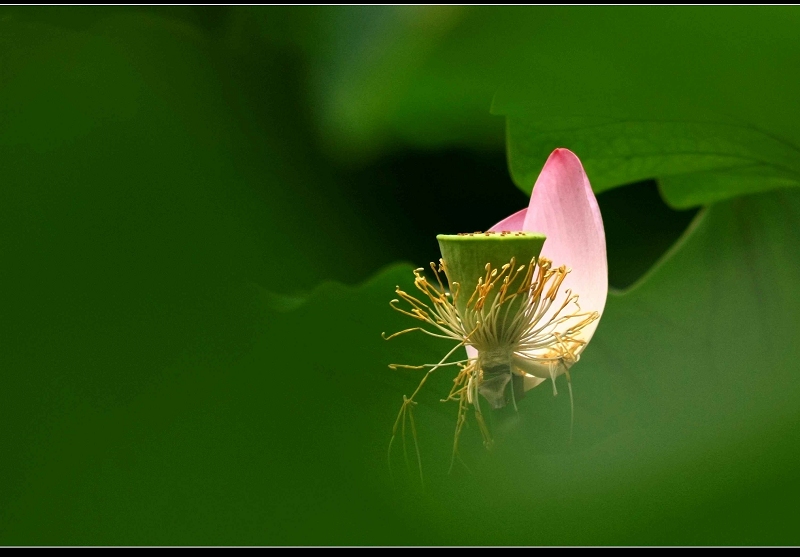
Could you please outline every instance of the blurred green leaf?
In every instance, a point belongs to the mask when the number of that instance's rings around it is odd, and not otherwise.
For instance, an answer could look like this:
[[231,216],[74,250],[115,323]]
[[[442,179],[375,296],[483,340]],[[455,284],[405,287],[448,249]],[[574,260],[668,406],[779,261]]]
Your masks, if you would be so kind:
[[[342,191],[340,179],[309,145],[303,126],[304,105],[298,70],[284,53],[238,49],[183,21],[123,11],[100,19],[86,30],[75,31],[24,19],[25,11],[9,13],[0,20],[1,61],[0,154],[4,167],[2,198],[4,237],[11,239],[2,249],[22,250],[6,261],[20,261],[37,236],[48,246],[51,238],[74,249],[73,259],[61,262],[67,272],[83,257],[82,269],[98,267],[112,271],[117,260],[128,258],[135,271],[175,279],[188,268],[187,260],[218,272],[246,275],[272,289],[287,292],[307,290],[324,279],[357,280],[375,270],[370,256],[385,245]],[[151,262],[150,253],[163,253],[163,245],[173,245],[175,257]],[[20,262],[24,274],[35,270]],[[62,244],[59,254],[70,253]]]
[[[357,160],[374,157],[395,144],[397,139],[395,130],[402,105],[417,86],[417,73],[429,54],[461,19],[463,8],[456,6],[322,6],[318,7],[286,7],[282,8],[250,7],[240,8],[232,17],[229,32],[233,41],[244,42],[255,33],[269,43],[300,51],[306,60],[311,101],[309,107],[316,119],[326,149],[337,156]],[[488,99],[483,100],[482,120],[487,120]],[[437,112],[447,107],[435,102]],[[424,123],[415,116],[416,124]],[[470,124],[462,121],[459,126]]]
[[568,147],[580,156],[597,191],[650,178],[663,179],[662,189],[667,202],[682,209],[744,194],[800,184],[800,121],[791,108],[800,94],[800,80],[794,70],[800,60],[800,44],[796,40],[800,11],[793,7],[675,7],[610,6],[596,7],[528,6],[524,7],[464,7],[457,9],[396,7],[354,7],[346,9],[287,10],[288,18],[269,8],[253,9],[265,39],[293,45],[306,56],[317,121],[328,151],[347,158],[374,156],[399,144],[429,147],[460,145],[498,149],[503,142],[502,121],[486,114],[493,96],[495,114],[507,115],[507,144],[512,175],[518,186],[528,193],[548,154],[556,147]]
[[[392,457],[396,484],[390,483],[386,449],[402,394],[409,394],[420,378],[419,372],[388,370],[386,364],[434,362],[450,344],[419,335],[383,341],[379,335],[409,326],[408,319],[387,307],[396,284],[410,289],[411,266],[393,267],[358,289],[326,283],[295,310],[272,310],[270,298],[257,287],[232,284],[228,290],[190,301],[191,306],[208,308],[183,353],[171,362],[149,362],[161,371],[156,378],[141,378],[137,392],[106,405],[98,387],[115,361],[98,361],[95,374],[79,379],[64,371],[81,360],[45,347],[41,366],[21,368],[6,376],[0,415],[5,432],[4,439],[0,540],[5,544],[455,544],[571,544],[796,545],[794,509],[800,486],[795,473],[800,438],[797,334],[800,330],[799,264],[795,261],[800,195],[795,192],[773,192],[717,204],[704,212],[681,243],[644,281],[624,295],[612,295],[595,338],[573,373],[576,396],[576,443],[569,447],[569,402],[565,396],[553,397],[549,384],[528,393],[517,416],[510,412],[494,414],[495,449],[487,453],[474,426],[464,432],[462,456],[471,470],[447,475],[456,408],[439,402],[452,381],[450,373],[435,374],[421,396],[416,418],[427,485],[423,493],[415,485],[416,470],[405,472],[400,449]],[[80,403],[53,423],[36,419],[46,410],[41,387],[58,383],[60,392],[81,392]],[[87,338],[73,341],[85,348],[93,341]]]

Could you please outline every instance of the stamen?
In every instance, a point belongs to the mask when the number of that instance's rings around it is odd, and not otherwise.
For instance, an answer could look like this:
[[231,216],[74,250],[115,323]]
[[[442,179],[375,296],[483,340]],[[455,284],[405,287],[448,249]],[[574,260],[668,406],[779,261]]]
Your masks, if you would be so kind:
[[[423,326],[406,329],[390,335],[381,334],[387,340],[412,331],[420,331],[430,336],[459,342],[436,364],[411,365],[391,364],[390,369],[427,370],[411,397],[405,397],[394,427],[390,448],[400,429],[405,453],[406,420],[408,420],[414,442],[421,479],[421,460],[412,410],[417,395],[431,373],[441,367],[460,366],[451,390],[443,401],[458,400],[458,406],[451,469],[458,455],[458,440],[466,422],[468,409],[472,405],[485,446],[491,446],[492,438],[481,413],[480,400],[481,385],[485,383],[484,368],[487,364],[494,370],[508,368],[510,374],[525,374],[524,361],[542,365],[553,382],[553,391],[557,394],[555,379],[562,368],[567,377],[571,407],[571,437],[574,408],[569,367],[577,362],[586,343],[580,336],[580,332],[600,317],[597,311],[581,311],[579,296],[568,289],[562,292],[562,284],[571,270],[564,265],[554,268],[550,259],[533,258],[528,264],[518,265],[514,258],[497,268],[488,263],[483,267],[484,275],[478,278],[465,306],[457,306],[462,285],[452,280],[445,260],[429,264],[436,281],[432,284],[425,276],[423,268],[414,269],[414,287],[427,298],[427,303],[396,287],[398,298],[391,300],[390,306],[397,311],[429,325],[433,331]],[[478,358],[448,361],[458,348],[468,346],[478,350]],[[492,393],[503,404],[503,388]],[[524,234],[519,232],[501,231],[500,236]],[[516,408],[512,379],[511,398]],[[408,310],[398,305],[402,302],[408,303]],[[498,378],[497,371],[492,371],[491,378]]]
[[[427,367],[437,367],[438,364],[425,364],[416,366],[400,364],[389,364],[388,367],[393,370],[400,369],[413,369],[417,370],[419,369],[423,369]],[[442,367],[462,364],[470,360],[461,360],[459,361],[446,363],[438,365],[438,367]]]

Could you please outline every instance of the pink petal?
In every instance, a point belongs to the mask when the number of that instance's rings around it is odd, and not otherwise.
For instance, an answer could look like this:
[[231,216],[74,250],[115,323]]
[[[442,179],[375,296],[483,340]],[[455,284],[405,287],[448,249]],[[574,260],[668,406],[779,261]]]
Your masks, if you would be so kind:
[[[552,260],[554,266],[566,265],[572,270],[563,283],[563,289],[570,289],[580,296],[579,302],[582,310],[603,313],[608,291],[608,275],[605,236],[601,214],[596,199],[581,163],[577,156],[569,150],[561,148],[555,150],[548,159],[535,184],[528,209],[524,219],[523,230],[541,232],[547,236],[541,255]],[[599,319],[582,331],[582,338],[588,342],[597,326]]]
[[527,211],[527,207],[521,210],[504,219],[488,230],[493,231],[522,231]]
[[[547,237],[541,255],[552,260],[555,266],[565,265],[573,270],[563,283],[564,289],[569,288],[580,296],[579,302],[583,310],[602,313],[605,305],[608,288],[607,258],[603,223],[597,202],[581,163],[577,156],[567,149],[559,148],[552,153],[545,164],[533,189],[529,207],[515,213],[493,226],[490,231],[521,230],[544,233]],[[588,342],[597,326],[599,319],[582,331],[582,337]]]

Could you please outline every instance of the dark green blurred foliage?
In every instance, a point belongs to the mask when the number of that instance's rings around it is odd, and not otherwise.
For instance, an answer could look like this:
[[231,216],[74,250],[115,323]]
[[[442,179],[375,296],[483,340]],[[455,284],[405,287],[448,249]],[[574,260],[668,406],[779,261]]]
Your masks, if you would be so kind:
[[[0,14],[0,248],[4,263],[0,316],[0,544],[797,544],[798,347],[800,308],[797,234],[800,212],[797,138],[797,9],[780,8],[155,7],[3,7]],[[453,376],[438,373],[423,392],[417,414],[426,488],[406,469],[399,445],[388,463],[386,449],[400,401],[419,381],[419,372],[388,370],[386,364],[436,362],[448,344],[412,335],[385,342],[379,335],[413,325],[388,307],[396,283],[411,288],[411,269],[438,257],[434,234],[483,229],[522,207],[548,152],[563,145],[583,159],[605,215],[612,294],[595,339],[573,371],[576,393],[575,442],[569,446],[569,404],[546,385],[527,394],[518,414],[493,416],[497,447],[487,453],[473,424],[463,435],[463,466],[447,476],[456,408],[441,403]]]

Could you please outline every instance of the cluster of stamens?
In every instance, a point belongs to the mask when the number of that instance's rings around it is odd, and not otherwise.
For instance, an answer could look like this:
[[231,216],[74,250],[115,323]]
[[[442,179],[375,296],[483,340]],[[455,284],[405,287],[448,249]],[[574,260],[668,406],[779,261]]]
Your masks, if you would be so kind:
[[[457,365],[460,369],[450,393],[444,401],[457,400],[459,405],[452,459],[457,457],[459,436],[465,423],[468,407],[473,405],[480,430],[487,446],[491,445],[491,437],[482,416],[479,399],[482,385],[487,378],[485,370],[488,354],[500,354],[508,359],[510,372],[525,377],[525,371],[512,363],[528,362],[551,369],[562,365],[565,372],[576,362],[585,343],[577,334],[600,316],[595,312],[582,312],[576,295],[568,289],[557,303],[561,286],[570,270],[564,266],[554,268],[550,260],[543,257],[518,267],[513,259],[498,269],[488,264],[465,304],[458,303],[463,286],[450,280],[445,261],[430,265],[436,280],[432,285],[425,276],[423,268],[415,269],[414,286],[430,300],[427,304],[397,287],[396,293],[411,309],[399,307],[400,299],[391,300],[394,309],[434,328],[413,327],[383,338],[389,339],[405,333],[417,330],[434,337],[454,340],[459,343],[438,363],[419,366],[392,365],[391,368],[429,369],[410,398],[406,396],[394,427],[392,443],[401,426],[404,433],[406,420],[410,420],[416,445],[416,435],[411,410],[416,403],[414,398],[431,373],[442,366]],[[462,346],[471,346],[479,352],[477,358],[448,362],[449,358]]]

